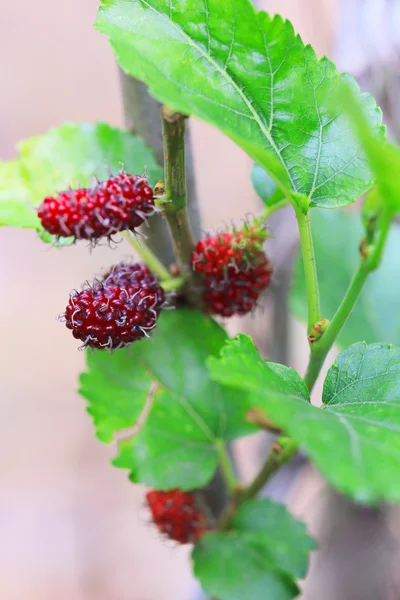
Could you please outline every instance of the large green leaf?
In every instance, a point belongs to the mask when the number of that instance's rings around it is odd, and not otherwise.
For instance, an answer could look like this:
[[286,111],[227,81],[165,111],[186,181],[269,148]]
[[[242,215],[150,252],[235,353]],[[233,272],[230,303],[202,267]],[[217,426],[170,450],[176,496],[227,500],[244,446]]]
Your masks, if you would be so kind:
[[[380,268],[370,275],[354,310],[338,338],[339,345],[346,347],[358,341],[374,342],[381,341],[400,345],[400,260],[400,227],[395,224],[390,232]],[[359,244],[364,234],[359,218],[344,212],[313,211],[312,225],[323,317],[331,319],[344,296],[346,290],[359,263]],[[296,316],[307,321],[307,299],[302,260],[300,256],[295,267],[294,287],[291,292],[291,308]]]
[[208,356],[217,355],[227,338],[223,329],[212,320],[199,312],[187,310],[163,311],[159,319],[157,328],[152,339],[138,342],[111,355],[98,351],[88,356],[88,373],[81,375],[81,392],[89,401],[89,412],[93,417],[99,439],[110,442],[115,432],[133,426],[141,413],[152,384],[157,383],[152,406],[146,421],[135,435],[129,435],[120,445],[120,452],[113,464],[130,470],[132,481],[140,481],[157,488],[174,488],[190,489],[202,486],[210,480],[216,468],[218,457],[218,449],[221,443],[253,432],[257,429],[245,421],[245,413],[249,406],[248,398],[241,392],[218,384],[211,380],[205,363]]
[[[240,145],[255,161],[269,172],[282,189],[292,194],[292,199],[303,206],[334,207],[350,203],[371,185],[372,176],[358,141],[345,117],[326,101],[341,80],[334,65],[325,57],[318,61],[312,47],[305,46],[288,21],[255,10],[250,0],[102,0],[96,27],[109,36],[119,62],[127,72],[144,81],[159,100],[186,114],[197,116],[219,128]],[[381,113],[370,96],[361,95],[362,101],[374,130],[381,136]],[[347,75],[346,80],[356,87]]]
[[267,416],[304,447],[305,451],[331,484],[361,502],[372,503],[382,500],[400,502],[400,481],[397,475],[400,468],[400,349],[394,349],[383,344],[356,344],[340,355],[327,376],[323,398],[325,408],[321,409],[310,405],[281,378],[271,371],[258,353],[250,338],[242,335],[224,347],[220,359],[211,358],[209,362],[213,377],[221,383],[239,388],[251,394],[256,407],[264,410]]
[[[130,133],[102,123],[95,124],[66,124],[43,135],[33,137],[19,144],[20,156],[19,160],[8,163],[0,163],[0,225],[40,228],[40,224],[33,207],[39,204],[46,195],[53,194],[72,186],[91,184],[93,177],[107,178],[109,172],[117,173],[122,165],[130,173],[141,174],[147,171],[150,183],[154,184],[162,175],[162,171],[157,165],[151,150],[141,140]],[[54,237],[48,236],[44,241],[52,241]]]
[[284,507],[267,499],[247,501],[238,511],[233,520],[231,530],[223,533],[207,533],[193,549],[194,573],[199,579],[205,592],[222,600],[286,600],[297,596],[299,590],[295,583],[295,577],[304,577],[308,564],[308,555],[315,547],[313,540],[307,535],[303,524],[294,520]]
[[400,149],[392,144],[386,143],[380,136],[376,136],[374,131],[369,125],[368,115],[364,112],[363,107],[359,100],[346,85],[339,87],[338,93],[340,102],[343,106],[344,111],[348,114],[350,121],[358,137],[372,169],[376,177],[379,189],[385,202],[393,212],[400,212],[400,181],[398,175],[400,168]]

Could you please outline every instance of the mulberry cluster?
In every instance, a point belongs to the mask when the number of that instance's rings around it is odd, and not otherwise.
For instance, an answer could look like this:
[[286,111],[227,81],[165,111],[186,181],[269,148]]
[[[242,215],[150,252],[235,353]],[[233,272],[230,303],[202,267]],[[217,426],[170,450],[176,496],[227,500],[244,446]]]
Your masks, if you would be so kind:
[[158,528],[160,532],[169,538],[182,544],[196,543],[207,529],[207,521],[205,515],[196,508],[193,494],[177,489],[167,491],[157,491],[153,490],[147,493],[146,498],[149,509],[150,509],[153,521]]
[[94,241],[102,237],[109,237],[118,232],[125,230],[134,230],[142,224],[155,210],[152,190],[145,177],[131,175],[121,171],[117,176],[111,176],[108,180],[100,182],[91,188],[70,189],[62,192],[56,197],[46,197],[38,208],[38,215],[44,229],[50,233],[59,237],[73,237],[78,240],[83,239]]
[[227,317],[246,314],[254,308],[261,293],[270,284],[272,269],[269,261],[262,249],[262,245],[266,237],[265,232],[261,229],[254,227],[245,227],[243,230],[231,233],[225,232],[199,241],[192,255],[192,266],[195,271],[204,275],[204,288],[203,299],[205,307],[209,312]]
[[104,277],[102,281],[96,280],[80,292],[75,291],[70,295],[70,299],[65,311],[64,316],[66,327],[72,331],[74,337],[83,342],[82,349],[89,347],[97,349],[117,349],[149,335],[150,331],[155,327],[158,316],[165,300],[164,291],[147,267],[139,263],[131,264],[121,263],[112,268]]

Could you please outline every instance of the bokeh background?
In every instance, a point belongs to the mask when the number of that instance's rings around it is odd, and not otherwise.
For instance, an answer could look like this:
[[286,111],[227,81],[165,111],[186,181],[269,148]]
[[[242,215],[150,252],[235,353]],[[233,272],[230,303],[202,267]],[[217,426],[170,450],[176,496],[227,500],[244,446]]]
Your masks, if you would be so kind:
[[[78,374],[84,367],[84,356],[55,317],[64,309],[69,291],[90,276],[127,255],[129,249],[122,243],[116,250],[97,248],[90,254],[84,244],[63,250],[46,247],[32,231],[0,230],[2,292],[0,300],[1,361],[0,400],[0,597],[7,600],[186,600],[195,597],[196,587],[191,577],[188,550],[169,545],[152,530],[143,507],[143,487],[129,485],[125,473],[108,465],[116,449],[98,444],[83,401],[76,392]],[[2,160],[16,157],[16,142],[67,121],[106,121],[116,126],[123,123],[118,73],[106,38],[93,30],[98,1],[94,0],[15,0],[2,4],[0,15],[0,153]],[[271,12],[278,11],[290,19],[306,41],[314,45],[319,55],[326,54],[337,60],[340,68],[353,72],[367,89],[378,95],[394,133],[399,127],[397,103],[400,6],[398,0],[272,0],[258,4]],[[256,208],[258,201],[249,183],[251,161],[225,137],[196,119],[192,124],[193,151],[204,227],[219,227],[224,219],[240,221],[245,212]],[[363,516],[359,544],[373,553],[357,561],[357,548],[351,549],[355,563],[336,566],[325,574],[316,559],[303,595],[305,600],[378,600],[380,592],[361,592],[359,587],[340,595],[334,584],[345,566],[349,575],[375,561],[373,552],[396,551],[396,513],[365,521]],[[314,472],[305,468],[295,486],[289,489],[289,503],[333,552],[340,553],[352,543],[332,536],[333,525],[327,529],[327,513],[338,510],[341,520],[356,519],[347,504],[340,508]],[[292,363],[301,369],[306,353],[302,326],[291,321]],[[255,453],[250,443],[241,447],[241,466],[248,477]],[[234,324],[234,328],[255,331],[258,327],[253,320]],[[399,600],[397,587],[390,585],[382,599]]]

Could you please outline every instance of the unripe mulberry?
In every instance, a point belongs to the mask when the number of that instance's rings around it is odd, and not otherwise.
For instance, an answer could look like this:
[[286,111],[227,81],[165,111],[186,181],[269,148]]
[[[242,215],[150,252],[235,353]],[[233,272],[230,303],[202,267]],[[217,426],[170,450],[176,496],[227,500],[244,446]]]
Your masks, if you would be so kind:
[[232,232],[222,232],[214,236],[199,240],[192,255],[192,262],[193,268],[196,272],[227,278],[250,268],[255,264],[257,264],[260,254],[262,255],[262,245],[266,238],[265,232],[262,228],[256,227],[246,226],[241,230]]
[[117,349],[149,335],[150,331],[154,328],[161,308],[163,296],[162,288],[157,283],[153,290],[136,284],[120,286],[109,283],[95,281],[92,286],[86,288],[81,291],[72,293],[64,315],[67,328],[72,330],[73,336],[83,342],[82,349],[89,347],[99,349]]
[[246,314],[254,308],[261,293],[270,283],[272,270],[270,263],[262,249],[262,244],[266,237],[265,232],[258,227],[246,226],[241,231],[225,232],[199,241],[192,256],[192,264],[195,271],[204,274],[203,283],[204,288],[203,297],[205,309],[212,313],[227,317]]
[[98,183],[92,188],[71,189],[62,192],[56,197],[46,197],[38,208],[38,215],[44,229],[50,233],[59,237],[68,237],[72,236],[76,239],[96,240],[102,237],[109,237],[118,232],[125,230],[134,230],[142,224],[155,210],[152,190],[144,177],[129,175],[123,171],[115,176],[111,176],[108,180]]
[[158,491],[152,490],[146,494],[147,503],[151,512],[153,521],[161,533],[165,535],[169,538],[182,544],[192,543],[196,543],[207,529],[207,521],[205,515],[196,508],[194,494],[177,489],[167,491]]

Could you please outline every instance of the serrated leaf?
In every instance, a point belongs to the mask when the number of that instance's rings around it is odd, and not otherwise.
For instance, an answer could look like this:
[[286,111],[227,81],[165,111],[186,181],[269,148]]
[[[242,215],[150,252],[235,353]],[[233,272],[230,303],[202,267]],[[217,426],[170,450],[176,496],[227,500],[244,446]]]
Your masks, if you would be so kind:
[[221,383],[239,388],[252,395],[255,407],[264,410],[267,416],[302,446],[304,450],[330,483],[339,490],[350,495],[357,501],[365,503],[375,503],[381,500],[396,502],[400,500],[400,483],[395,474],[400,470],[400,350],[389,348],[383,344],[356,344],[340,355],[328,375],[323,399],[326,409],[317,408],[305,402],[299,394],[293,393],[284,379],[277,381],[277,377],[260,357],[250,338],[243,335],[225,345],[220,359],[211,358],[209,362],[212,376]]
[[[152,185],[163,175],[151,151],[140,138],[135,137],[130,133],[102,123],[92,124],[83,124],[66,124],[45,134],[27,139],[19,144],[20,156],[19,160],[7,163],[0,163],[0,225],[37,228],[44,242],[54,243],[55,237],[42,231],[34,207],[38,205],[46,195],[56,194],[70,186],[76,187],[91,184],[93,177],[107,178],[110,171],[114,173],[118,172],[122,165],[129,173],[140,174],[146,171]],[[71,237],[61,243],[71,243]]]
[[[372,176],[359,143],[346,118],[326,101],[341,80],[333,64],[326,57],[318,61],[313,48],[304,45],[290,23],[277,16],[273,18],[261,11],[257,12],[248,0],[155,0],[103,0],[97,19],[97,28],[109,36],[119,62],[124,70],[145,82],[154,96],[182,113],[199,117],[219,128],[237,143],[272,176],[282,190],[296,204],[305,197],[310,206],[334,207],[349,204],[372,184]],[[373,129],[380,135],[381,113],[368,95],[362,95]]]
[[39,220],[33,207],[30,203],[29,194],[22,176],[19,160],[0,163],[0,226],[8,226],[26,228],[35,228],[39,226]]
[[131,470],[131,480],[142,482],[157,488],[175,488],[190,489],[203,486],[211,479],[216,468],[220,442],[230,440],[253,432],[257,429],[245,421],[245,414],[249,406],[248,398],[240,392],[211,381],[205,362],[209,355],[216,356],[227,339],[225,331],[212,320],[199,312],[189,310],[163,311],[152,339],[140,342],[111,354],[96,351],[88,357],[89,372],[81,376],[81,392],[89,401],[89,412],[93,417],[98,436],[104,441],[111,441],[115,432],[133,426],[141,413],[152,383],[156,381],[157,387],[147,419],[138,432],[121,443],[119,456],[114,461],[114,465]]
[[221,600],[276,600],[290,599],[298,595],[298,590],[294,578],[304,576],[307,569],[309,552],[316,548],[314,542],[307,534],[303,524],[295,521],[286,508],[267,499],[247,501],[238,511],[233,520],[231,530],[227,532],[205,534],[193,550],[194,572],[200,581],[205,593],[217,597]]
[[[361,340],[369,343],[381,341],[400,345],[400,313],[399,308],[400,286],[400,226],[393,223],[385,248],[382,262],[379,269],[370,274],[355,308],[349,318],[338,338],[337,343],[343,348]],[[359,263],[359,243],[365,234],[359,219],[350,214],[339,211],[331,212],[314,211],[311,219],[323,317],[331,320],[342,299]],[[298,318],[307,321],[307,299],[302,260],[300,255],[295,266],[294,284],[290,296],[291,309]]]

